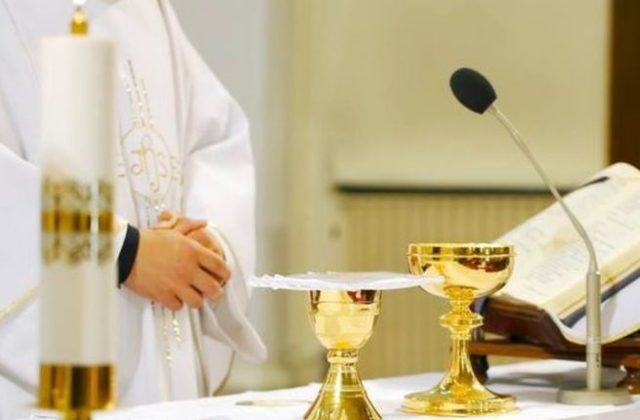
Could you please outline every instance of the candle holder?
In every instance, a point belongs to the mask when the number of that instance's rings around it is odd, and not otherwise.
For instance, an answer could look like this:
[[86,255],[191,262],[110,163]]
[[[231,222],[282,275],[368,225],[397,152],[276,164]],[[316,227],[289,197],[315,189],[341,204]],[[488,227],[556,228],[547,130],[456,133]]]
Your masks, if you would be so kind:
[[330,364],[326,378],[318,396],[303,418],[307,420],[340,420],[344,419],[377,420],[382,418],[370,401],[364,388],[356,367],[359,351],[366,343],[371,336],[381,306],[381,292],[372,290],[348,291],[309,291],[309,311],[315,334],[324,347],[328,349],[327,358]]
[[38,408],[46,410],[53,410],[59,412],[64,420],[91,420],[93,411],[109,410],[115,407],[115,368],[111,365],[80,366],[42,364],[40,368],[40,382],[38,402]]
[[513,269],[514,252],[511,246],[484,244],[410,244],[408,255],[410,270],[413,274],[426,275],[441,275],[444,279],[443,283],[424,284],[423,288],[429,293],[449,300],[452,310],[440,318],[440,324],[451,331],[451,356],[449,369],[439,384],[429,391],[410,394],[406,396],[402,408],[404,412],[445,416],[465,416],[507,413],[517,409],[514,396],[496,394],[484,387],[475,376],[470,360],[468,346],[472,330],[482,325],[482,316],[471,311],[470,306],[474,299],[494,293],[505,285]]

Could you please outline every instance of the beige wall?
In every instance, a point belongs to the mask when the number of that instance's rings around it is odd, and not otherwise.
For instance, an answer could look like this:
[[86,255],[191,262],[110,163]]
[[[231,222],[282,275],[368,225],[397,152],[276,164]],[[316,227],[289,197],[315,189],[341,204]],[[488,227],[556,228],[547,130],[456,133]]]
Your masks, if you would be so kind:
[[501,105],[513,118],[558,183],[571,186],[604,165],[607,123],[607,50],[610,3],[605,0],[377,0],[310,0],[307,35],[309,53],[308,76],[312,110],[309,124],[321,130],[322,141],[331,146],[331,175],[336,182],[432,185],[537,186],[540,182],[499,126],[488,118],[482,119],[460,107],[449,92],[448,79],[453,70],[461,66],[472,66],[487,74],[497,87]]
[[553,179],[562,186],[572,186],[606,164],[609,0],[299,0],[291,2],[293,27],[290,135],[288,140],[289,270],[344,269],[344,215],[339,208],[336,184],[489,187],[540,187],[534,172],[496,122],[470,113],[455,102],[447,86],[451,71],[461,65],[475,66],[490,75],[499,89],[501,103],[526,136]]
[[[259,172],[260,271],[279,272],[378,268],[349,257],[349,238],[353,229],[348,210],[351,197],[338,194],[334,188],[339,183],[433,186],[539,186],[533,172],[495,122],[471,114],[453,101],[447,85],[450,72],[461,65],[477,67],[490,77],[498,89],[501,104],[529,139],[532,146],[558,183],[569,186],[605,164],[607,88],[607,49],[610,1],[606,0],[351,0],[181,0],[175,2],[196,45],[247,110],[252,121]],[[303,294],[261,292],[254,297],[254,316],[270,348],[270,362],[261,368],[238,364],[230,382],[233,390],[282,386],[319,380],[324,357],[309,328]],[[363,362],[367,373],[394,374],[389,369],[375,370],[377,349],[390,337],[375,336]],[[443,356],[424,351],[424,368],[438,367]],[[443,337],[434,315],[432,322],[423,322],[428,336]],[[450,234],[456,238],[472,238],[473,233],[460,227]],[[407,306],[394,297],[384,311]],[[385,220],[366,220],[372,226],[385,224]],[[380,321],[380,332],[385,332],[385,321]],[[401,269],[396,262],[388,268]],[[467,211],[461,206],[455,214]],[[403,365],[402,373],[412,369]]]

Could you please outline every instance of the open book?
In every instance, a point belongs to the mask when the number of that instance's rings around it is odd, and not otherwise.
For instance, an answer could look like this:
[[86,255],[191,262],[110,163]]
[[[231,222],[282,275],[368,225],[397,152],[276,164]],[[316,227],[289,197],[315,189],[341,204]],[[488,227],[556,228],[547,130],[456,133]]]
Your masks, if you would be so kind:
[[[581,187],[565,197],[566,203],[577,215],[594,243],[602,276],[602,324],[603,342],[610,342],[626,336],[640,329],[640,279],[640,250],[640,171],[632,166],[620,163],[607,168],[590,179]],[[542,308],[548,312],[569,341],[584,344],[586,335],[585,307],[586,303],[586,274],[588,266],[588,253],[582,241],[557,203],[556,203],[501,237],[496,242],[514,245],[517,255],[513,274],[508,284],[497,296],[507,296]]]

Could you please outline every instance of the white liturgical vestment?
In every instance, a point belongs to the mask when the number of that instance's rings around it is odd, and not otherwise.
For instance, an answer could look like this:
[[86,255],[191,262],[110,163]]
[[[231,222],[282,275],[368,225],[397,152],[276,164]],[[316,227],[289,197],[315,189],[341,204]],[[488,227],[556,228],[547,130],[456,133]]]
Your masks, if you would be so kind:
[[[200,310],[183,309],[175,314],[122,288],[118,292],[118,338],[117,361],[119,405],[129,405],[210,395],[224,383],[234,352],[251,361],[261,361],[267,354],[263,344],[245,316],[249,295],[246,276],[254,271],[254,172],[247,121],[240,108],[210,71],[187,40],[167,0],[93,0],[87,4],[92,34],[108,36],[116,42],[118,51],[118,92],[119,128],[116,205],[119,218],[141,229],[155,225],[159,213],[166,209],[211,222],[224,245],[232,276],[219,303],[208,303]],[[1,0],[0,13],[0,420],[26,414],[35,400],[38,378],[38,305],[37,290],[40,260],[39,235],[39,212],[40,86],[39,75],[40,39],[43,35],[67,33],[72,4],[70,0]],[[125,237],[121,225],[117,244]]]

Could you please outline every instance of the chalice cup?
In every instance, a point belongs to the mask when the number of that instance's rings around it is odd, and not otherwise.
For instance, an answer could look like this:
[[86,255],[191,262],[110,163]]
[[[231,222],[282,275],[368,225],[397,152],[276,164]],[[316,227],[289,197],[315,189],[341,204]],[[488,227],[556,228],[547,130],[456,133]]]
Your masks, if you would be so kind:
[[515,397],[493,393],[481,384],[476,377],[472,368],[468,346],[472,330],[482,325],[482,316],[469,310],[474,299],[494,293],[505,285],[512,272],[514,259],[513,246],[478,244],[429,243],[409,245],[408,258],[411,273],[419,275],[431,274],[443,276],[443,283],[427,284],[422,287],[429,293],[449,300],[451,307],[450,312],[440,317],[440,324],[451,331],[451,352],[449,369],[439,384],[429,391],[410,394],[405,397],[402,408],[404,412],[445,416],[465,416],[507,413],[516,410]]
[[327,357],[329,364],[329,369],[318,396],[303,418],[310,420],[376,420],[382,418],[368,398],[356,367],[359,351],[371,337],[381,304],[381,291],[377,290],[344,291],[328,290],[309,291],[309,312],[314,331],[322,345],[328,349]]

